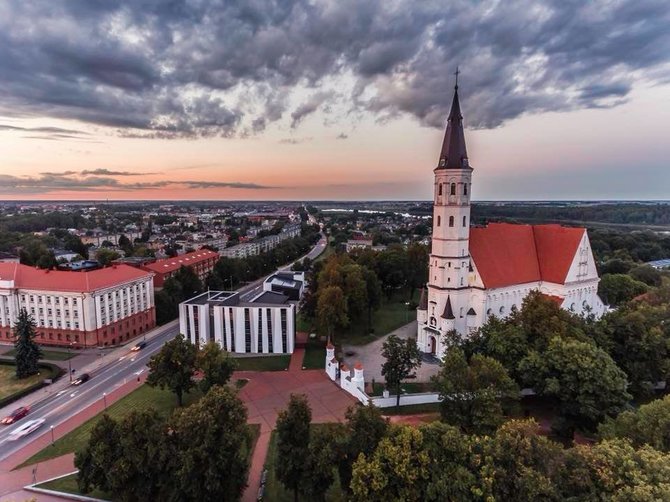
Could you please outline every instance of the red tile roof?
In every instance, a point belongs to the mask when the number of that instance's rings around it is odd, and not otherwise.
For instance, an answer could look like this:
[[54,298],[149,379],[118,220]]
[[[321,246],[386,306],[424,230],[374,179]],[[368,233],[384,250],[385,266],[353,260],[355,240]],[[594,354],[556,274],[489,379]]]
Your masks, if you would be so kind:
[[209,259],[219,257],[219,253],[206,249],[203,249],[171,258],[163,259],[144,265],[144,268],[158,273],[165,273],[178,270],[182,266],[190,266]]
[[564,282],[581,240],[585,232],[585,228],[571,228],[558,225],[519,225],[503,223],[492,223],[485,227],[473,227],[470,232],[470,253],[486,288],[494,288],[539,281],[541,280],[560,284]]
[[73,271],[45,270],[16,263],[0,263],[0,281],[13,280],[15,288],[64,292],[90,292],[110,287],[139,279],[151,277],[151,273],[126,265],[116,265],[92,271]]

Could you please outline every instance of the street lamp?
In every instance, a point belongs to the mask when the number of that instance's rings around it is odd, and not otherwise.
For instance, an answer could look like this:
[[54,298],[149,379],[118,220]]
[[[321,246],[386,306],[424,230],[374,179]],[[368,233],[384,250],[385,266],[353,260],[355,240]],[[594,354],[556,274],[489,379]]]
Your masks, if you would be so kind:
[[54,443],[54,426],[52,425],[50,426],[51,436],[51,444],[53,447]]
[[71,358],[71,349],[72,343],[71,341],[68,345],[68,361],[69,377],[69,381],[72,382],[72,377]]
[[409,311],[410,302],[405,302],[406,310],[406,325],[409,321],[408,322],[409,313],[408,315]]
[[105,411],[107,409],[106,394],[106,392],[103,392],[103,397]]

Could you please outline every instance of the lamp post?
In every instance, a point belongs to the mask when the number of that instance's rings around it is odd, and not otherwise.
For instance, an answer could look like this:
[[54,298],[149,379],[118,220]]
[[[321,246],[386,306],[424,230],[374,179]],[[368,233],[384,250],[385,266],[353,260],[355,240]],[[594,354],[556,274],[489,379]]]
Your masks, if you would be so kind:
[[107,409],[106,394],[106,392],[103,392],[103,397],[105,411]]
[[71,349],[72,343],[71,341],[69,345],[68,343],[68,361],[69,377],[69,381],[72,382],[72,377],[71,358]]
[[54,443],[54,426],[52,425],[50,426],[51,438],[51,444],[53,447]]
[[407,325],[408,321],[409,313],[408,315],[409,310],[410,302],[405,302],[406,310],[406,323]]

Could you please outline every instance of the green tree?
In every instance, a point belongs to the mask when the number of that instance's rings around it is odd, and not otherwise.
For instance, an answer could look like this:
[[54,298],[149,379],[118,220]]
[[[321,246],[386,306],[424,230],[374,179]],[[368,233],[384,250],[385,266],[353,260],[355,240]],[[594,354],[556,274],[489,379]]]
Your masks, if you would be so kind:
[[546,352],[542,354],[533,351],[522,363],[522,369],[527,384],[535,389],[539,394],[556,398],[559,405],[559,421],[554,426],[569,438],[577,425],[592,429],[607,416],[615,416],[632,397],[626,392],[627,382],[625,374],[614,362],[606,352],[592,344],[571,339],[556,338],[552,339]]
[[644,283],[649,286],[653,287],[657,287],[661,285],[662,281],[662,275],[660,271],[653,267],[645,264],[646,265],[640,265],[631,269],[628,273],[635,280]]
[[630,440],[633,446],[638,447],[647,444],[653,448],[666,453],[670,452],[670,395],[663,398],[655,400],[643,405],[639,409],[623,411],[614,419],[610,418],[600,425],[598,429],[600,437],[607,439],[614,439],[618,438]]
[[39,369],[38,362],[42,354],[39,346],[35,341],[36,334],[35,330],[36,326],[32,317],[25,308],[21,308],[16,322],[13,329],[15,350],[16,377],[20,379],[25,378],[38,373]]
[[278,415],[276,423],[277,443],[277,458],[281,459],[276,468],[277,477],[287,489],[293,491],[295,501],[297,502],[300,488],[306,470],[309,454],[311,411],[305,395],[298,395],[292,394],[286,410],[281,410]]
[[372,324],[372,313],[380,307],[382,298],[382,290],[380,281],[374,271],[366,267],[362,267],[364,281],[365,281],[367,293],[367,323],[368,331],[370,331]]
[[239,500],[245,487],[251,451],[251,437],[247,422],[247,410],[235,391],[227,387],[213,386],[202,399],[187,408],[177,411],[168,424],[167,433],[167,449],[171,482],[169,486],[170,500],[201,501],[226,501]]
[[440,407],[442,420],[451,425],[458,426],[468,433],[489,434],[495,431],[504,419],[504,404],[518,400],[519,389],[500,362],[487,356],[475,355],[468,362],[462,350],[458,348],[451,348],[445,354],[440,372],[434,378],[434,384],[441,397]]
[[366,406],[353,406],[348,408],[345,414],[346,424],[346,433],[342,435],[342,440],[339,445],[338,452],[338,469],[341,486],[348,492],[351,480],[353,464],[361,453],[370,457],[374,452],[382,438],[386,435],[389,427],[388,421],[384,418],[380,409],[371,403]]
[[635,280],[631,276],[623,274],[604,274],[601,278],[598,289],[598,293],[604,302],[613,306],[617,306],[630,300],[646,292],[648,288],[647,285],[642,282]]
[[385,360],[382,366],[381,375],[385,377],[387,388],[396,390],[396,406],[399,407],[400,401],[401,382],[413,375],[414,370],[421,366],[421,354],[417,346],[415,338],[401,339],[395,335],[390,335],[383,345],[382,356]]
[[79,470],[77,479],[79,488],[83,493],[89,493],[95,488],[105,492],[111,492],[112,486],[108,476],[110,467],[118,461],[121,455],[120,448],[120,435],[117,422],[111,418],[107,414],[103,414],[99,421],[95,424],[91,431],[89,440],[85,448],[75,454],[75,466]]
[[335,427],[320,427],[310,434],[310,438],[307,459],[305,465],[305,469],[300,484],[300,491],[308,500],[319,502],[325,501],[325,496],[334,481],[334,468],[336,457],[336,452],[334,448],[337,435],[343,431],[336,426],[340,424],[333,424]]
[[117,259],[121,256],[117,251],[111,249],[105,248],[100,248],[96,253],[96,259],[101,265],[105,266],[109,265],[113,261]]
[[182,290],[182,296],[177,303],[193,297],[203,292],[203,287],[202,283],[192,268],[188,267],[182,265],[174,275],[174,279],[180,283]]
[[317,304],[317,323],[318,327],[321,332],[326,332],[331,340],[332,340],[336,328],[343,328],[348,324],[347,305],[342,289],[337,286],[328,286],[323,289],[319,288]]
[[149,373],[147,380],[148,385],[162,388],[166,388],[175,393],[179,407],[183,405],[183,393],[188,392],[194,387],[195,383],[193,379],[196,367],[197,348],[180,333],[174,339],[166,342],[158,353],[151,357],[148,363]]
[[374,453],[369,457],[362,453],[354,464],[351,485],[352,492],[355,499],[374,502],[405,501],[416,501],[424,499],[425,488],[429,474],[429,466],[431,461],[423,444],[423,434],[420,430],[410,426],[396,426],[380,442]]
[[407,280],[410,289],[409,292],[409,299],[412,300],[415,290],[424,286],[428,280],[428,269],[429,257],[427,247],[421,244],[413,243],[407,247],[407,263],[408,261],[407,271],[408,275]]
[[225,385],[230,379],[236,367],[236,361],[226,351],[222,350],[218,343],[212,341],[207,343],[198,351],[196,359],[196,365],[203,373],[203,377],[199,384],[200,388],[204,394],[215,385]]

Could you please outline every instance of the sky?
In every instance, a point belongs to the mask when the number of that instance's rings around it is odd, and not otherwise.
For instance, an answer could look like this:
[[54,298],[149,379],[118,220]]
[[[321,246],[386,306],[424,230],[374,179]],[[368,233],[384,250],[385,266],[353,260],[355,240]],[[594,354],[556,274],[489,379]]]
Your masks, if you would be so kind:
[[670,140],[670,4],[665,0],[402,1],[388,0],[243,0],[132,0],[5,0],[0,3],[0,199],[317,200],[428,200],[449,109],[457,66],[470,165],[474,167],[473,198],[479,200],[670,199]]

